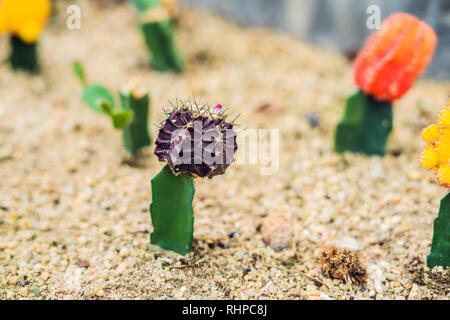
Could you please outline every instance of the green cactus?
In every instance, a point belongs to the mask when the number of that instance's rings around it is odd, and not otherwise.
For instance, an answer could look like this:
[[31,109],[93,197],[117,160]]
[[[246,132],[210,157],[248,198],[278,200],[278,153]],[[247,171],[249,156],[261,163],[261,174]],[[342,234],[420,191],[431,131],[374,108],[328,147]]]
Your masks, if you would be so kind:
[[136,154],[141,148],[148,146],[151,144],[148,126],[149,100],[149,95],[147,94],[140,97],[136,96],[130,91],[126,92],[121,92],[120,96],[122,103],[122,109],[126,111],[132,111],[133,115],[133,119],[129,125],[123,128],[123,134],[125,149],[132,154]]
[[434,266],[450,267],[450,192],[441,200],[438,216],[434,222],[434,230],[430,254],[428,255],[427,260],[427,266],[431,268],[436,267]]
[[81,63],[80,61],[74,61],[72,65],[73,71],[76,76],[85,87],[87,84],[84,68]]
[[[84,87],[82,94],[82,101],[92,109],[99,113],[105,113],[112,116],[112,111],[115,109],[115,105],[113,96],[111,92],[106,88],[100,84],[88,85],[86,78],[84,69],[80,61],[74,61],[72,66],[74,73]],[[108,105],[108,110],[110,107],[111,111],[103,109],[106,105],[106,102]]]
[[167,165],[151,180],[152,192],[152,202],[150,206],[150,210],[152,222],[154,229],[151,235],[151,244],[157,245],[166,250],[171,250],[184,255],[190,252],[192,247],[194,220],[192,203],[195,192],[195,188],[193,179],[190,175],[180,174],[176,175],[172,173],[171,169]]
[[93,85],[86,85],[83,90],[82,95],[82,101],[92,109],[99,113],[105,113],[101,106],[102,102],[106,102],[113,111],[115,108],[114,98],[109,90],[101,85],[95,84]]
[[10,39],[11,48],[11,52],[9,58],[10,63],[13,69],[18,70],[22,70],[27,71],[31,73],[37,73],[39,70],[37,43],[32,43],[30,44],[25,42],[18,37],[13,35]]
[[111,118],[113,125],[115,129],[124,129],[132,123],[134,115],[132,111],[131,110],[115,111],[114,110],[112,106],[109,102],[105,100],[101,100],[101,98],[100,98],[96,101],[99,101],[100,107],[102,111],[101,112],[107,115]]
[[[196,103],[180,101],[180,105],[172,105],[173,109],[165,109],[165,118],[162,122],[155,143],[154,153],[159,160],[168,164],[151,180],[152,192],[152,202],[150,206],[150,212],[154,230],[150,238],[151,243],[159,246],[167,250],[171,250],[184,255],[191,251],[193,235],[193,212],[192,203],[195,192],[193,178],[211,178],[215,176],[224,174],[229,165],[233,162],[235,153],[238,148],[236,134],[233,130],[234,123],[226,121],[227,115],[222,105],[218,104],[212,109],[207,105],[197,105]],[[204,155],[212,151],[216,154],[222,154],[224,158],[211,161]],[[197,141],[197,136],[204,137],[207,134],[210,138]],[[219,138],[223,143],[217,143]]]
[[348,151],[356,153],[363,153],[370,156],[374,155],[385,156],[386,145],[389,135],[392,130],[393,118],[392,103],[379,101],[359,90],[358,92],[348,98],[344,114],[336,129],[335,135],[334,148],[336,152],[341,153]]
[[134,6],[140,11],[145,11],[149,9],[155,8],[160,6],[160,1],[158,0],[130,0],[132,1]]
[[125,149],[135,156],[141,148],[151,145],[151,143],[148,126],[149,104],[149,95],[147,94],[137,96],[131,89],[120,93],[120,98],[122,105],[121,109],[116,108],[114,99],[112,93],[106,88],[101,85],[88,85],[86,79],[84,69],[80,62],[76,61],[73,64],[73,71],[84,87],[81,100],[93,110],[99,113],[106,115],[110,117],[114,128],[123,130],[123,136]]
[[[184,62],[175,45],[173,25],[169,17],[162,16],[161,19],[153,21],[149,21],[143,18],[140,24],[141,29],[144,37],[145,43],[152,57],[152,64],[155,69],[162,72],[171,70],[178,71],[182,71],[184,67]],[[160,6],[159,0],[133,0],[134,5],[143,16],[145,16],[145,12],[152,10],[165,9]]]
[[182,71],[184,67],[184,62],[177,50],[173,38],[173,28],[172,23],[169,19],[164,21],[142,23],[141,26],[146,44],[152,55],[152,63],[155,69],[159,71],[167,71],[169,70]]

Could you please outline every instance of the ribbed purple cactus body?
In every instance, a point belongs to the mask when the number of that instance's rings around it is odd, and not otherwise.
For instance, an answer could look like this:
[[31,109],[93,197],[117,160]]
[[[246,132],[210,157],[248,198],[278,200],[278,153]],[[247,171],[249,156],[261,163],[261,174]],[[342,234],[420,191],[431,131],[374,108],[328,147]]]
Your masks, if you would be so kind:
[[173,173],[180,173],[189,174],[195,177],[211,177],[223,174],[227,168],[234,160],[234,154],[237,149],[236,134],[233,130],[233,124],[225,121],[225,117],[223,114],[223,107],[214,107],[211,112],[207,107],[188,104],[189,105],[166,112],[168,118],[162,122],[157,139],[156,139],[154,152],[160,161],[166,161]]

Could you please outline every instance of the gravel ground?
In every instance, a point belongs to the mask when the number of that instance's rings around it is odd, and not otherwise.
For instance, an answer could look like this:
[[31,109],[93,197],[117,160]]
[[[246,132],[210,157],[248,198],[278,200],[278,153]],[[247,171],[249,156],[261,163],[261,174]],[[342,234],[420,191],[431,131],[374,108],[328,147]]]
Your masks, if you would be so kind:
[[[449,271],[425,268],[424,261],[431,245],[432,225],[445,189],[438,186],[432,173],[420,168],[419,155],[422,148],[420,130],[434,120],[450,95],[450,84],[421,80],[408,94],[395,104],[395,126],[385,158],[370,158],[360,155],[336,155],[331,150],[333,130],[340,117],[346,96],[353,92],[351,64],[340,54],[319,49],[291,37],[260,29],[245,29],[203,12],[188,11],[181,14],[178,41],[187,62],[187,71],[179,75],[158,73],[146,67],[147,55],[136,27],[134,10],[124,3],[102,9],[80,0],[83,17],[81,30],[66,30],[63,6],[41,38],[43,73],[34,78],[22,73],[12,73],[4,61],[0,69],[0,299],[325,299],[450,299]],[[177,98],[197,97],[211,104],[220,103],[241,114],[239,121],[243,128],[280,128],[280,169],[276,175],[261,175],[258,165],[232,165],[224,176],[196,182],[194,251],[184,258],[149,246],[150,222],[148,208],[151,199],[150,180],[162,167],[148,149],[137,168],[127,165],[120,132],[114,130],[108,119],[95,114],[80,102],[81,89],[71,72],[71,61],[77,58],[83,61],[91,81],[103,83],[111,88],[119,88],[130,82],[145,84],[152,92],[152,121],[162,121],[161,108]],[[323,276],[319,264],[321,251],[330,244],[355,248],[368,269],[368,282],[362,286]],[[273,214],[289,219],[292,230],[288,249],[277,251],[266,245],[260,230],[265,217]],[[0,39],[0,61],[6,60],[7,38]],[[310,126],[311,114],[319,117],[319,127]],[[158,129],[152,126],[153,138]]]

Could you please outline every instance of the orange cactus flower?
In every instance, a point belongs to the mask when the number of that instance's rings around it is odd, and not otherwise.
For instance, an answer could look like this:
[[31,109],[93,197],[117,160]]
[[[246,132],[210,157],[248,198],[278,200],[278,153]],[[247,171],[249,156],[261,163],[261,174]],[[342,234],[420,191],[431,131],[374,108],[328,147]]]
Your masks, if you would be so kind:
[[437,43],[437,36],[433,29],[426,23],[407,13],[395,13],[387,18],[382,24],[381,29],[370,37],[366,45],[356,58],[354,68],[354,78],[356,83],[364,92],[373,96],[379,100],[392,102],[405,94],[412,86],[415,80],[426,68],[430,62]]

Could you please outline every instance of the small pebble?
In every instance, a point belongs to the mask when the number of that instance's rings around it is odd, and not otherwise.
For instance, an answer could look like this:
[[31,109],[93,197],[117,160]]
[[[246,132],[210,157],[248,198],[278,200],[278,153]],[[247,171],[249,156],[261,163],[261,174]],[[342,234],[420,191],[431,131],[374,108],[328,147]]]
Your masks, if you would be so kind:
[[28,292],[29,292],[28,288],[24,287],[25,288],[22,288],[18,291],[20,295],[24,297],[28,296]]
[[332,246],[333,245],[338,248],[350,249],[351,250],[358,251],[360,248],[358,241],[355,238],[351,237],[345,237],[340,239],[339,239],[332,242]]
[[320,117],[315,113],[305,113],[304,116],[305,118],[308,122],[311,127],[314,128],[318,127],[320,124]]
[[161,264],[164,266],[168,266],[172,264],[173,264],[173,260],[169,258],[165,257],[161,259]]
[[40,291],[38,287],[37,286],[33,286],[31,290],[35,297],[40,297],[42,296]]
[[272,214],[264,219],[261,227],[261,231],[263,238],[264,242],[271,247],[276,251],[279,251],[290,247],[292,241],[293,235],[292,221],[284,214]]
[[419,286],[415,283],[414,283],[410,292],[408,296],[408,300],[420,300]]

